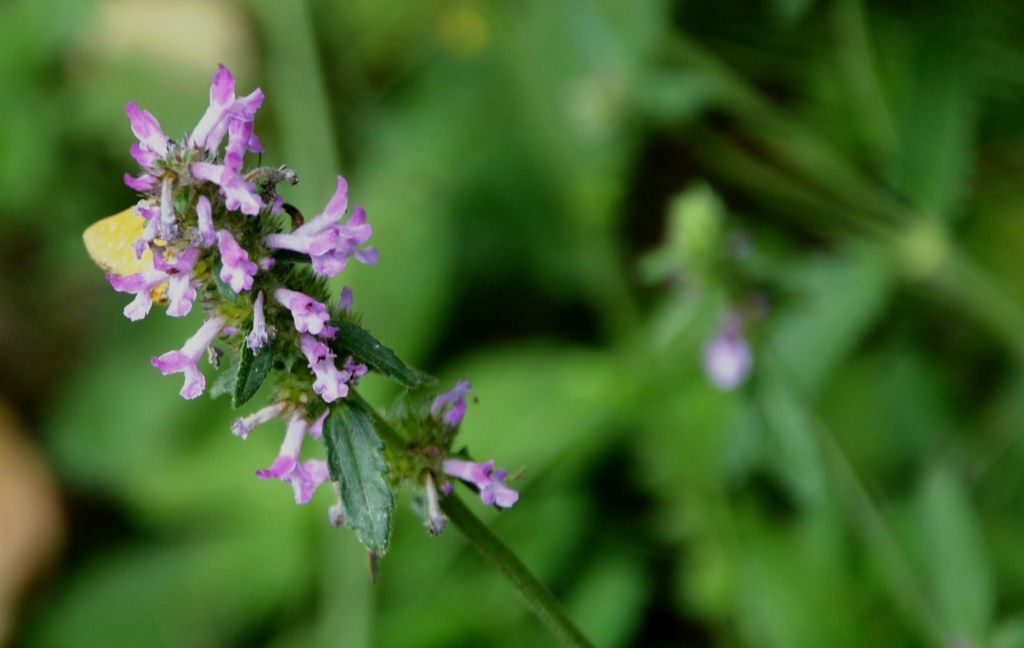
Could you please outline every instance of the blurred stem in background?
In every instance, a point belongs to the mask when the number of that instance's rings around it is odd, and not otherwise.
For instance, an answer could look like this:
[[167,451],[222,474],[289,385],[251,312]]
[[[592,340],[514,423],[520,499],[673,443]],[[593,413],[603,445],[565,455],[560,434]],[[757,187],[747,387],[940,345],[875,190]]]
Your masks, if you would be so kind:
[[[710,77],[721,94],[722,105],[747,129],[744,133],[774,157],[776,168],[726,138],[708,134],[715,142],[716,155],[703,160],[746,192],[775,192],[775,197],[791,201],[817,215],[829,212],[841,218],[852,231],[886,247],[897,262],[904,265],[908,279],[927,280],[939,296],[949,300],[989,329],[1024,363],[1024,308],[996,280],[948,237],[944,223],[950,219],[944,214],[922,214],[909,205],[898,202],[885,191],[877,188],[827,143],[783,113],[711,53],[679,33],[669,39],[669,52],[691,72]],[[882,99],[872,94],[872,110],[882,110]],[[712,148],[694,147],[698,152]]]

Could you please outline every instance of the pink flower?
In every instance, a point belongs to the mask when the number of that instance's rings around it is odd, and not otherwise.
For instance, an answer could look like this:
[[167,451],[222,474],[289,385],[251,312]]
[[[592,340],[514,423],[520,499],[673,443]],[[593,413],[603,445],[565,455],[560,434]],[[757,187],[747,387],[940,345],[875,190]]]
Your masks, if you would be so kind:
[[[209,96],[209,106],[190,136],[189,144],[213,152],[218,148],[232,121],[252,122],[264,98],[262,91],[258,88],[247,96],[235,99],[235,81],[229,69],[223,65],[218,65],[218,71],[213,75]],[[246,142],[250,150],[258,150],[258,140]]]
[[296,330],[302,333],[309,333],[317,336],[322,333],[329,318],[329,314],[326,306],[303,293],[281,288],[274,291],[275,300],[283,306],[289,309],[293,317]]
[[312,438],[318,439],[322,438],[323,432],[323,426],[330,411],[325,409],[323,413],[316,419],[312,423],[309,429],[309,433]]
[[228,143],[225,150],[225,165],[237,172],[242,168],[245,153],[249,151],[262,152],[262,146],[253,132],[253,121],[231,120],[228,130]]
[[441,416],[444,423],[450,427],[455,428],[461,423],[467,408],[465,396],[471,389],[470,383],[464,379],[460,379],[452,389],[437,396],[431,406],[431,415],[435,417]]
[[212,219],[212,208],[209,199],[205,196],[200,196],[197,201],[196,209],[197,217],[197,228],[200,236],[201,242],[204,247],[210,247],[217,243],[217,236]]
[[[139,108],[136,102],[132,101],[125,105],[125,111],[129,118],[132,131],[138,139],[141,145],[140,154],[147,153],[152,153],[162,157],[167,154],[168,146],[168,138],[163,132],[159,123],[152,114]],[[147,163],[141,166],[152,166]],[[137,160],[140,158],[133,153]]]
[[195,282],[192,278],[192,272],[200,254],[199,249],[194,246],[190,245],[172,262],[166,262],[161,254],[154,250],[153,261],[154,269],[166,273],[168,284],[167,292],[168,302],[167,314],[174,317],[180,317],[186,315],[190,312],[197,295]]
[[251,331],[245,341],[252,352],[256,352],[268,343],[274,332],[272,329],[268,329],[265,319],[264,306],[264,295],[261,290],[258,294],[253,306],[253,323]]
[[135,178],[126,172],[123,177],[126,185],[138,192],[147,192],[152,190],[156,187],[157,179],[149,174],[143,174]]
[[152,300],[151,291],[166,280],[166,274],[151,268],[145,272],[124,276],[107,273],[106,277],[114,289],[119,292],[135,294],[135,299],[123,309],[124,316],[133,321],[137,321],[144,318],[152,308]]
[[296,504],[307,504],[318,486],[329,479],[329,473],[326,462],[322,460],[309,460],[302,463],[299,458],[302,443],[309,424],[299,413],[294,413],[289,419],[285,436],[278,455],[269,468],[256,471],[257,476],[262,479],[278,479],[292,486]]
[[157,229],[159,222],[160,211],[159,206],[154,204],[152,200],[142,200],[137,203],[133,209],[134,212],[146,220],[143,233],[133,244],[133,250],[137,259],[141,259],[144,252],[157,237]]
[[246,439],[252,430],[261,425],[282,416],[289,406],[288,402],[282,401],[264,407],[250,415],[235,419],[231,424],[232,433],[241,438]]
[[185,381],[180,393],[184,399],[193,399],[202,394],[205,388],[205,378],[198,368],[198,362],[225,324],[224,318],[218,316],[208,319],[180,350],[168,352],[158,357],[152,358],[152,364],[164,375],[175,373],[184,373]]
[[348,222],[343,225],[339,223],[347,208],[347,183],[343,177],[338,176],[337,189],[324,211],[290,233],[271,234],[264,239],[268,247],[293,251],[310,255],[313,271],[320,276],[334,276],[342,271],[350,257],[354,257],[360,262],[372,265],[378,261],[377,249],[372,247],[360,247],[371,237],[372,229],[366,222],[366,211],[357,206]]
[[509,508],[518,500],[519,494],[505,485],[504,480],[507,474],[503,469],[494,469],[493,459],[483,463],[473,462],[455,459],[448,459],[443,462],[443,469],[445,473],[473,485],[478,489],[481,501],[488,505],[494,505],[500,508]]
[[228,230],[222,229],[217,232],[218,244],[221,256],[222,266],[220,272],[220,278],[225,282],[237,293],[251,289],[254,277],[258,270],[257,265],[249,260],[248,254],[236,241]]
[[346,397],[349,390],[348,382],[351,376],[348,372],[337,368],[334,362],[335,356],[328,346],[316,338],[310,335],[300,335],[300,348],[307,359],[310,369],[314,372],[315,380],[312,389],[328,403]]
[[199,254],[199,250],[190,245],[172,262],[165,261],[160,250],[155,250],[153,257],[153,268],[143,272],[125,276],[110,274],[105,275],[113,288],[119,292],[132,293],[137,296],[124,310],[125,316],[134,321],[144,318],[152,307],[152,291],[163,282],[167,281],[168,315],[178,317],[188,314],[197,295],[191,275]]
[[239,211],[248,215],[257,215],[262,207],[262,203],[253,185],[245,180],[236,170],[224,165],[219,165],[203,162],[198,162],[190,165],[190,172],[195,179],[213,182],[219,186],[225,198],[225,205],[229,211]]

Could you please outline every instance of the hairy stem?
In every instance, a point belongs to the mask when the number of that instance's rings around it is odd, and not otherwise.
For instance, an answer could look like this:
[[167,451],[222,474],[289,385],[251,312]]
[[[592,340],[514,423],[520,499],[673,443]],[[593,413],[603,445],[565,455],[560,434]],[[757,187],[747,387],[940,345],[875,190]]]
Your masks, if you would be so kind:
[[589,646],[593,645],[571,621],[560,604],[547,587],[543,585],[497,536],[488,529],[465,505],[456,494],[452,494],[442,500],[442,509],[476,549],[481,554],[497,568],[518,591],[541,621],[565,646]]

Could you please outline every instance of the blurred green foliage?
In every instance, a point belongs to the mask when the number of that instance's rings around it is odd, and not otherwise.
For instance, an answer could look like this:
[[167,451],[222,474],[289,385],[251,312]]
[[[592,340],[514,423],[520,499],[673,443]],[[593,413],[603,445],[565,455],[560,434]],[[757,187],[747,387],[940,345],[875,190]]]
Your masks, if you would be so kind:
[[[1024,39],[1024,8],[1013,3],[772,0],[750,3],[649,0],[316,0],[310,1],[7,0],[0,8],[0,225],[0,394],[21,409],[63,482],[71,521],[71,544],[54,576],[37,589],[19,623],[17,645],[540,646],[551,641],[510,589],[453,531],[430,540],[410,513],[402,512],[380,582],[371,586],[356,538],[326,526],[327,492],[296,508],[287,489],[252,477],[274,452],[275,434],[262,431],[244,444],[230,434],[224,401],[183,402],[147,359],[179,344],[195,325],[157,316],[133,325],[81,247],[80,233],[92,220],[123,209],[133,196],[121,183],[131,136],[121,106],[132,99],[156,113],[169,133],[183,132],[199,116],[215,62],[235,68],[243,88],[261,84],[269,99],[257,122],[271,164],[289,163],[303,179],[289,197],[304,209],[319,210],[341,171],[370,215],[382,264],[343,273],[372,332],[418,366],[475,384],[463,438],[476,454],[523,472],[519,505],[487,520],[567,605],[597,645],[903,646],[1024,646],[1024,375]],[[770,305],[749,330],[756,356],[753,379],[736,392],[718,393],[700,371],[700,350],[727,305],[753,297]],[[393,388],[370,378],[366,391],[379,403]],[[748,255],[728,255],[736,235],[753,244]]]

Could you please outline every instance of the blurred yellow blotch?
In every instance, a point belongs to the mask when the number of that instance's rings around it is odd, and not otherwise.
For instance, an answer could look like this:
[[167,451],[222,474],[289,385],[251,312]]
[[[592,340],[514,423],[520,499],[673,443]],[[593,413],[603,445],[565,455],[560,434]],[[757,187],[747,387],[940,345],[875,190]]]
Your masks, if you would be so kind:
[[440,17],[437,28],[439,40],[442,46],[455,55],[462,57],[472,57],[478,55],[486,46],[489,40],[488,25],[482,13],[474,7],[466,6],[460,6],[445,12]]
[[[121,212],[103,219],[88,227],[82,235],[86,249],[93,261],[105,271],[123,276],[142,272],[152,267],[152,253],[147,249],[140,258],[136,258],[132,245],[142,235],[145,222],[143,218],[134,212],[132,207]],[[166,282],[153,290],[153,300],[162,300],[166,291]]]

